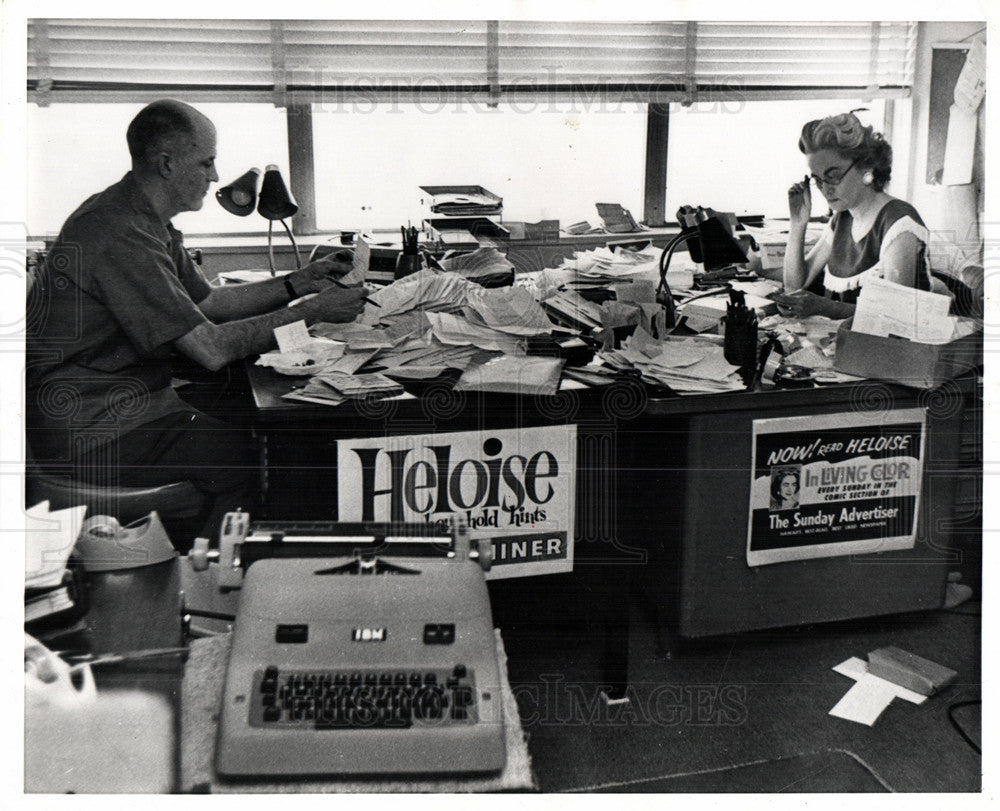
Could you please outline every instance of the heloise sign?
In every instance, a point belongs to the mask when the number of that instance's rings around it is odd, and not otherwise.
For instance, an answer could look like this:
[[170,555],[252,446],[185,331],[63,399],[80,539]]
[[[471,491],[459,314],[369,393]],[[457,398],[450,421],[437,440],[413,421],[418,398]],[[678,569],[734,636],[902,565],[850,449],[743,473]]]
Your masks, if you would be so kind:
[[494,566],[486,576],[492,579],[570,571],[573,563],[573,531],[576,472],[576,425],[538,428],[460,432],[343,440],[337,442],[338,512],[341,521],[377,521],[437,523],[446,530],[453,515],[465,518],[473,537],[491,539]]
[[793,560],[905,549],[914,547],[925,450],[925,412],[921,409],[900,409],[881,414],[846,413],[818,416],[755,420],[753,426],[753,460],[747,550],[747,564],[752,566]]

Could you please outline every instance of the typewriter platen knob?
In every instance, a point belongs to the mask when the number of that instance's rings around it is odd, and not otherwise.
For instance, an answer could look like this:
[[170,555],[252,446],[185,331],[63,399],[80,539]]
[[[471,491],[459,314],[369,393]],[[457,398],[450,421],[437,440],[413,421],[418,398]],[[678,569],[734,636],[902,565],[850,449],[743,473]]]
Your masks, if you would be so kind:
[[199,537],[194,540],[192,548],[189,554],[190,562],[193,570],[198,571],[208,570],[210,557],[209,544],[210,542],[208,538]]

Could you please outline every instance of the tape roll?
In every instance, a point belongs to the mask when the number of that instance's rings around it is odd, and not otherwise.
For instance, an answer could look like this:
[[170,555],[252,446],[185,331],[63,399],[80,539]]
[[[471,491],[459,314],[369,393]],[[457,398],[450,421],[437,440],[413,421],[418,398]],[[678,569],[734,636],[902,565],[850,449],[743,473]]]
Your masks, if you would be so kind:
[[121,528],[119,522],[114,517],[100,515],[87,518],[82,525],[80,534],[96,541],[103,539],[113,539],[119,536]]
[[162,562],[177,554],[155,511],[148,516],[123,528],[114,517],[100,515],[89,518],[83,523],[76,545],[77,552],[82,559],[85,570],[94,572],[109,571],[139,567]]
[[772,351],[769,355],[765,362],[761,377],[762,383],[769,386],[774,386],[776,374],[781,365],[783,358],[779,353]]

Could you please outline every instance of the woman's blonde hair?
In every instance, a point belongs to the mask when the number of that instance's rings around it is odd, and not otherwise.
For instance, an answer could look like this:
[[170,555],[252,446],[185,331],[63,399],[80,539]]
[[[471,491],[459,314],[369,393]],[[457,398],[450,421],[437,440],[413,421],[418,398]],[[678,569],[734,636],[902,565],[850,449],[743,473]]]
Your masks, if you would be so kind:
[[881,133],[876,132],[873,127],[863,125],[853,112],[840,114],[808,122],[802,129],[799,141],[799,150],[806,155],[825,149],[834,150],[841,153],[849,160],[854,160],[871,171],[873,187],[878,191],[882,190],[888,182],[891,175],[892,149]]

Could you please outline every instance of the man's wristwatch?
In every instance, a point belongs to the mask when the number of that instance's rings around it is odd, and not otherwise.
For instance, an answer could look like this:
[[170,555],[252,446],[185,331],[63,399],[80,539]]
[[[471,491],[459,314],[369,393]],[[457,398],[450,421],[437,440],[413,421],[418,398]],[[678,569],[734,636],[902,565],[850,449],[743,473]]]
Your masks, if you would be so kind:
[[290,277],[287,275],[283,277],[283,279],[285,288],[289,297],[289,301],[293,301],[299,297],[296,293],[291,282]]

